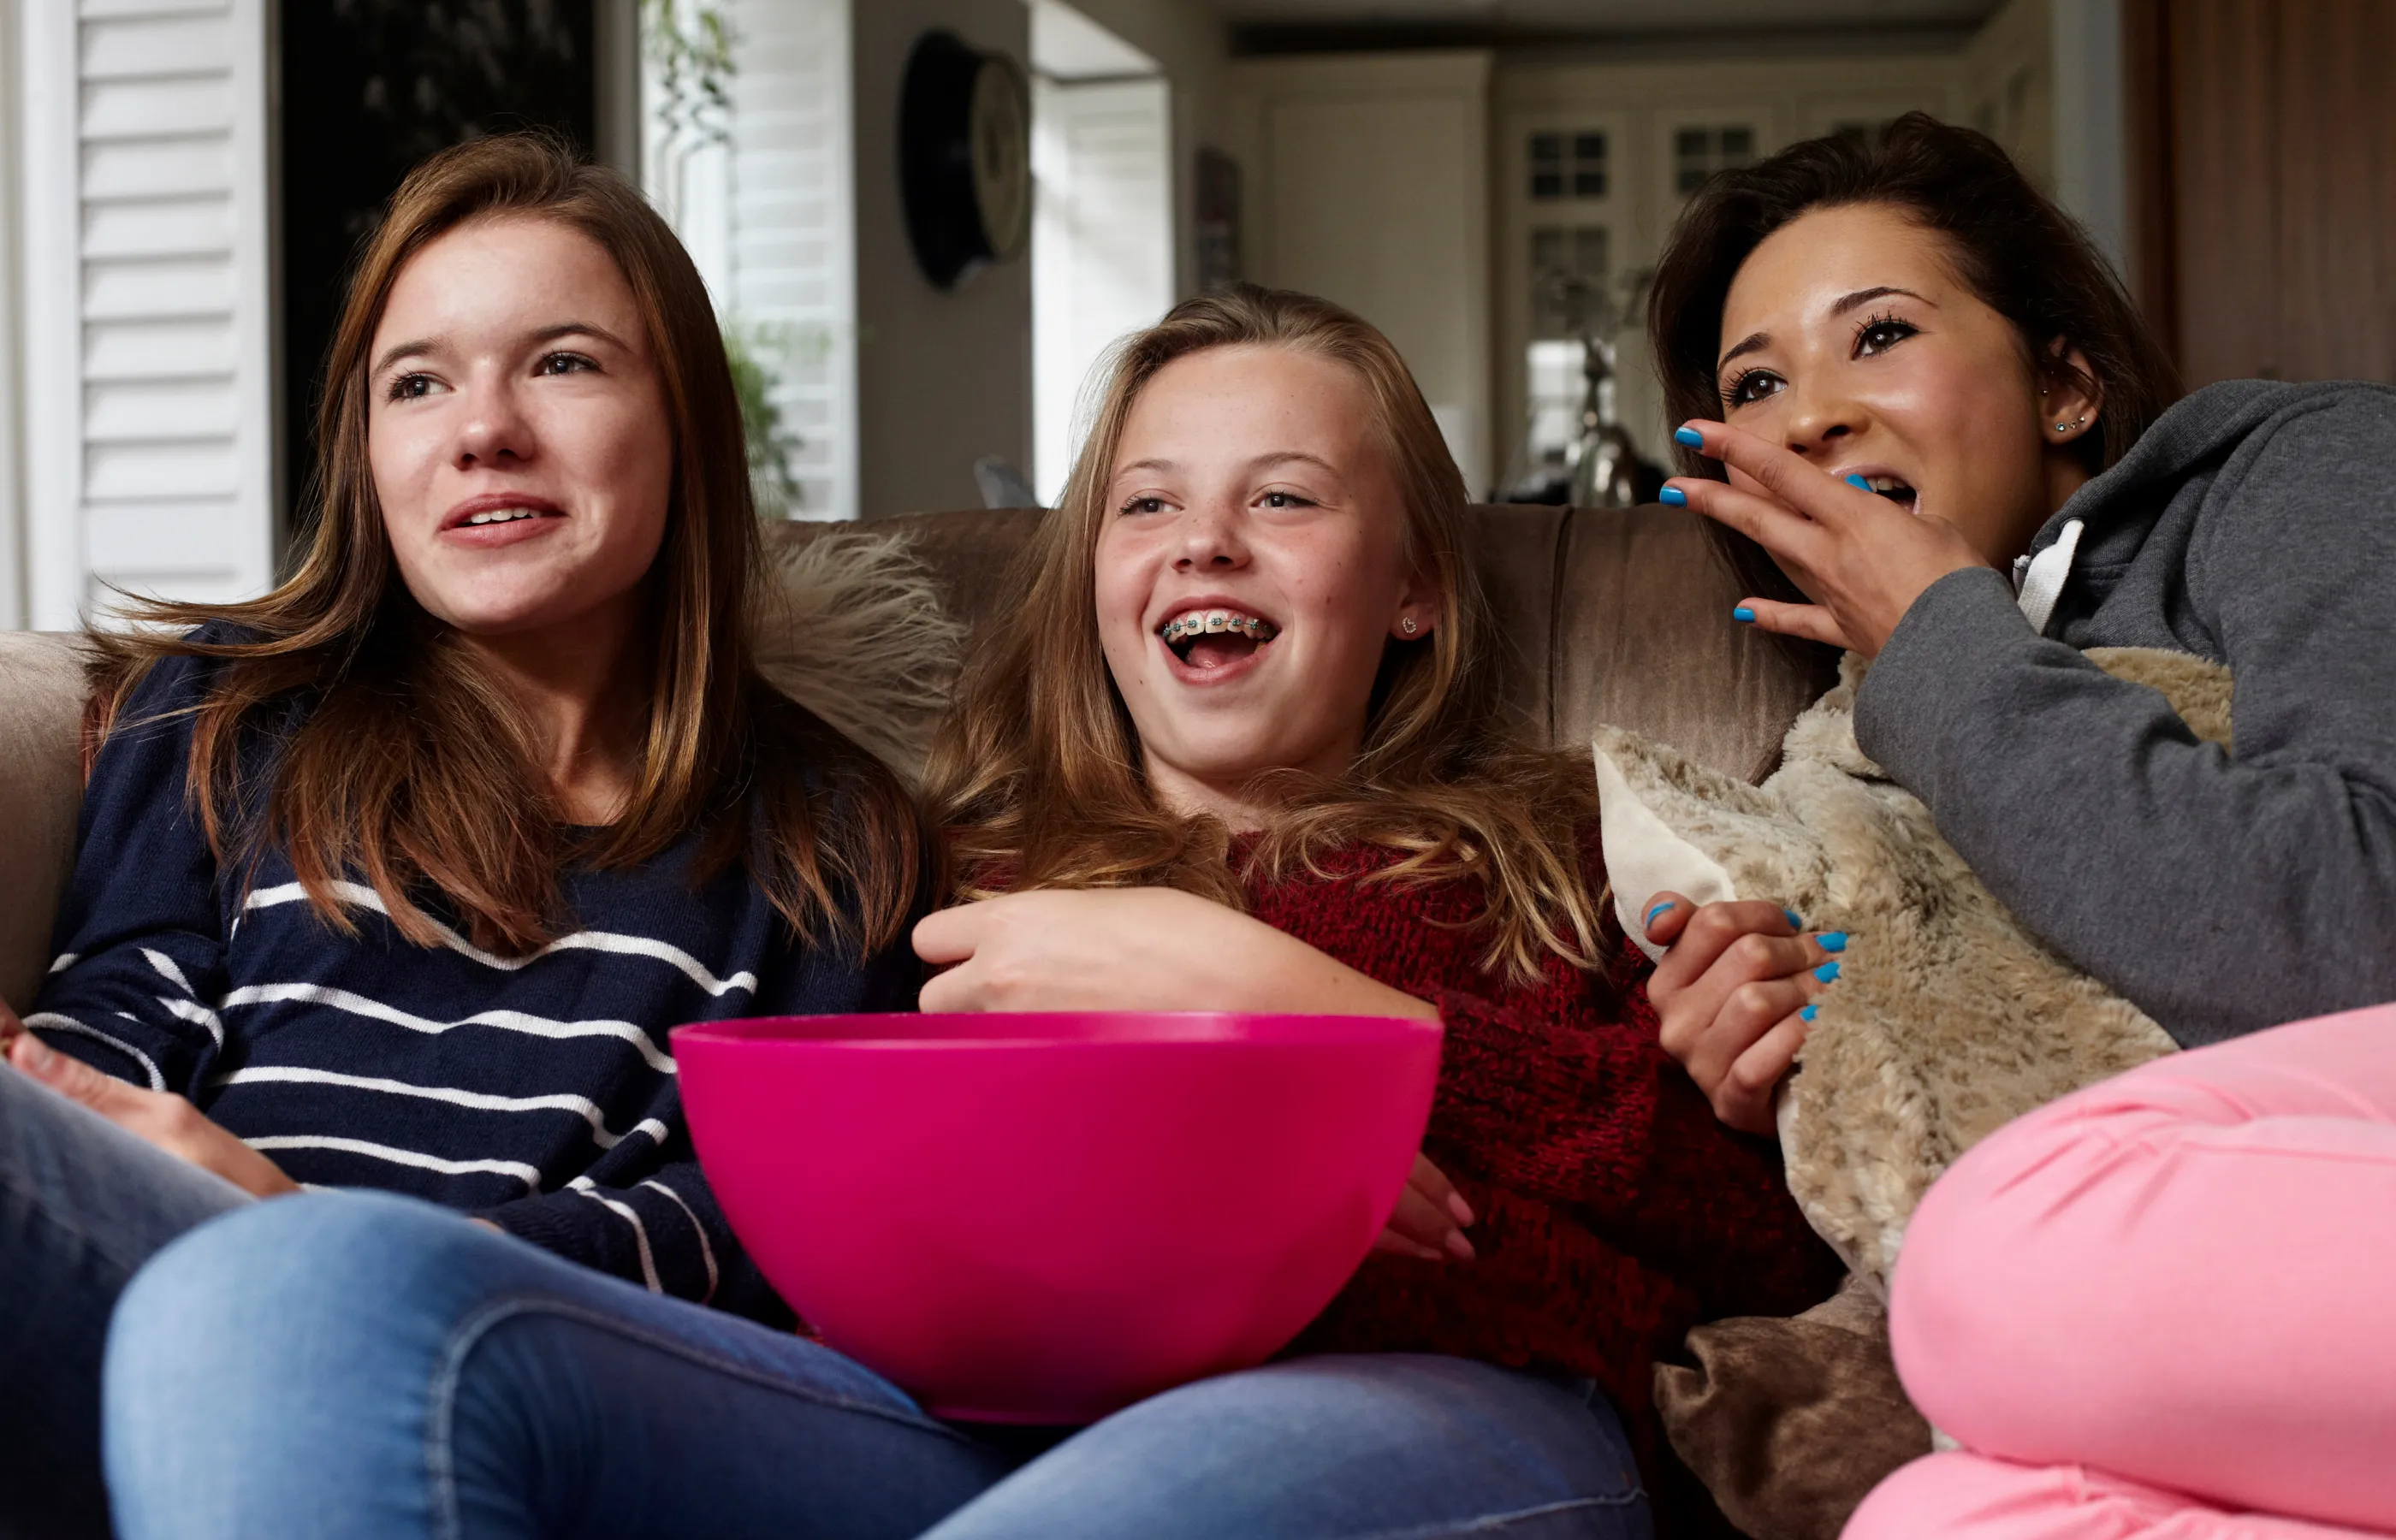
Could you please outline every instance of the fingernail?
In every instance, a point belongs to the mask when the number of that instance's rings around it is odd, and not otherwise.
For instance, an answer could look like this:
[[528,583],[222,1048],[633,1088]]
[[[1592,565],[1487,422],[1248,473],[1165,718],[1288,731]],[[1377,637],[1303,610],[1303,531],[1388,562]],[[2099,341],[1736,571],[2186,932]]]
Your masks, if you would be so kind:
[[1824,950],[1834,954],[1842,952],[1847,948],[1847,933],[1835,931],[1821,934],[1816,939]]
[[1702,434],[1697,430],[1685,426],[1675,430],[1672,436],[1676,443],[1692,447],[1702,447],[1704,442]]
[[1462,1261],[1471,1261],[1476,1259],[1476,1254],[1469,1239],[1458,1231],[1450,1231],[1445,1240],[1445,1248],[1450,1255]]
[[1841,971],[1841,963],[1835,960],[1827,962],[1813,970],[1814,977],[1826,984],[1835,981],[1839,977]]
[[55,1055],[40,1040],[28,1034],[25,1039],[27,1046],[24,1052],[25,1068],[37,1074],[47,1075],[55,1066]]
[[1792,929],[1800,930],[1804,929],[1804,923],[1800,915],[1792,909],[1784,908],[1783,912]]
[[1819,1008],[1817,1004],[1810,1003],[1802,1008],[1800,1013],[1801,1019],[1810,1022],[1817,1018]]
[[1659,493],[1658,499],[1662,504],[1671,507],[1685,507],[1687,503],[1686,493],[1678,487],[1666,486]]
[[1451,1193],[1447,1202],[1448,1210],[1459,1226],[1470,1227],[1475,1223],[1476,1217],[1472,1209],[1460,1194]]
[[1749,606],[1742,605],[1735,608],[1732,613],[1735,621],[1751,624],[1757,619],[1754,610]]
[[1657,916],[1674,908],[1676,901],[1667,900],[1655,905],[1646,914],[1643,922],[1643,926],[1652,926]]
[[1859,474],[1848,474],[1844,479],[1849,485],[1867,491],[1870,489],[1870,483],[1867,478]]

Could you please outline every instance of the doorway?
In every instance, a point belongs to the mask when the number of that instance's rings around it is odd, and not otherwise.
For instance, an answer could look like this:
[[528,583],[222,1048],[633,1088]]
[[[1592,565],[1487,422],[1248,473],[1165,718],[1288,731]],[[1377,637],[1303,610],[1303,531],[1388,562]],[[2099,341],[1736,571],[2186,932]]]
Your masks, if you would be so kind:
[[1032,16],[1033,224],[1032,228],[1034,488],[1043,506],[1055,506],[1060,497],[1083,426],[1076,418],[1094,368],[1123,335],[1154,324],[1174,302],[1176,242],[1170,93],[1155,61],[1059,0],[1034,0]]

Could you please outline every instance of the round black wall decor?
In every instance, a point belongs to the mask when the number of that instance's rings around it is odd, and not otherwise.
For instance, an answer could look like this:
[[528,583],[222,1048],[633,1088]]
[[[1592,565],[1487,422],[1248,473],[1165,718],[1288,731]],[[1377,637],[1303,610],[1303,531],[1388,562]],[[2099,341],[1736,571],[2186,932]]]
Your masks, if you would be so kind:
[[902,86],[898,138],[902,197],[912,246],[925,276],[938,288],[952,289],[984,264],[1018,256],[1028,239],[1031,209],[1029,94],[1021,69],[1004,54],[980,52],[944,30],[922,35],[910,55]]

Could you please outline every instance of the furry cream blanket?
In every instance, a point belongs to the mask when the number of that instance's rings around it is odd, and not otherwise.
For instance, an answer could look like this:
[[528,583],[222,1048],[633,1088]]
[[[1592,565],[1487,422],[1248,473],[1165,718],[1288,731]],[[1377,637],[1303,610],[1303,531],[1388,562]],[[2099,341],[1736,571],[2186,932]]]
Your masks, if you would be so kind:
[[912,784],[919,778],[933,733],[952,701],[965,628],[950,615],[936,579],[905,537],[835,525],[793,541],[775,557],[775,582],[760,603],[754,631],[759,667],[770,683],[881,758]]
[[[1755,787],[1693,764],[1671,750],[1618,729],[1600,729],[1594,743],[1606,862],[1625,931],[1644,936],[1639,906],[1655,891],[1671,888],[1698,901],[1764,898],[1795,909],[1811,927],[1849,934],[1840,980],[1818,997],[1820,1011],[1777,1107],[1790,1187],[1810,1223],[1883,1298],[1908,1219],[1934,1178],[1983,1135],[2033,1108],[2172,1050],[2174,1043],[2154,1022],[2028,935],[1937,833],[1927,809],[1863,754],[1853,733],[1853,699],[1867,665],[1850,654],[1836,686],[1791,725],[1778,771]],[[2158,688],[2201,737],[2229,745],[2230,673],[2218,664],[2150,649],[2101,649],[2088,656],[2113,675]]]

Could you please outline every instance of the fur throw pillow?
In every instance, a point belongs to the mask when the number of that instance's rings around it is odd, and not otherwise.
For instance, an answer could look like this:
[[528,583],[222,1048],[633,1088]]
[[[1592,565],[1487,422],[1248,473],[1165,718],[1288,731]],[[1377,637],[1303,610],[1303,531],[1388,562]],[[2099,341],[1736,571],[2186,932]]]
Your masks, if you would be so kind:
[[[1839,982],[1818,997],[1819,1013],[1780,1100],[1777,1117],[1790,1188],[1810,1223],[1884,1298],[1905,1224],[1930,1183],[1963,1150],[2010,1119],[2174,1048],[2156,1023],[2027,935],[1937,833],[1926,807],[1861,753],[1853,732],[1853,702],[1867,664],[1850,654],[1836,686],[1791,725],[1780,767],[1759,787],[1733,780],[1627,732],[1602,728],[1594,744],[1605,856],[1621,923],[1633,937],[1644,936],[1638,906],[1653,892],[1670,887],[1700,903],[1735,897],[1766,899],[1794,908],[1811,926],[1848,933]],[[2111,674],[2160,689],[2201,737],[2229,743],[2229,670],[2199,657],[2148,649],[2102,649],[2088,656]]]
[[920,777],[934,730],[950,706],[963,650],[965,627],[951,616],[937,581],[906,537],[855,527],[828,527],[789,543],[776,555],[774,577],[753,619],[758,666],[770,683],[876,755],[912,785]]

